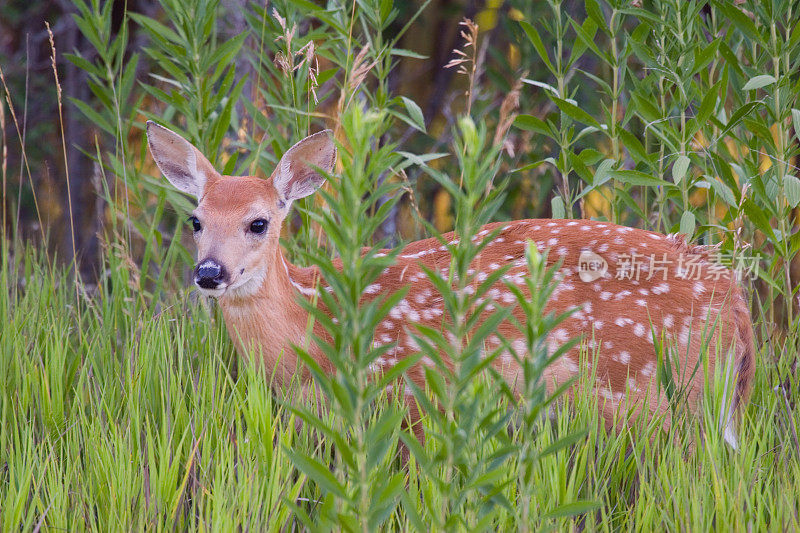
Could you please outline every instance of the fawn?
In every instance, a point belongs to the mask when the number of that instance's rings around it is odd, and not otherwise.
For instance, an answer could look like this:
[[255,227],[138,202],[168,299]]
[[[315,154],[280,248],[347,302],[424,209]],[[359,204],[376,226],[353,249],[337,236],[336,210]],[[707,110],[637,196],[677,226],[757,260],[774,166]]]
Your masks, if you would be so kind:
[[[669,236],[598,221],[542,219],[488,224],[478,233],[479,237],[503,228],[472,264],[479,278],[510,263],[504,282],[521,284],[526,274],[525,243],[532,240],[540,250],[550,249],[548,262],[562,260],[559,283],[547,307],[553,311],[578,310],[548,336],[548,344],[555,347],[580,334],[591,355],[585,364],[593,366],[596,390],[607,427],[627,423],[618,416],[625,408],[663,416],[665,427],[671,423],[665,393],[651,389],[657,378],[657,344],[660,338],[673,343],[681,369],[689,369],[685,381],[688,407],[696,412],[704,385],[703,352],[707,350],[710,369],[721,369],[731,387],[726,389],[727,415],[720,428],[727,442],[736,447],[735,415],[748,396],[754,373],[755,351],[752,324],[743,292],[729,270],[712,263],[708,247],[688,245],[681,236]],[[336,147],[328,130],[307,137],[287,150],[270,178],[221,176],[194,146],[173,131],[148,121],[147,135],[152,156],[172,186],[197,198],[198,204],[191,217],[199,256],[193,279],[203,294],[217,298],[230,335],[241,355],[257,350],[281,387],[299,371],[294,346],[304,345],[308,317],[298,298],[312,298],[321,280],[316,267],[300,268],[285,260],[279,244],[280,229],[293,201],[314,193],[325,179],[316,169],[332,172],[336,157]],[[385,357],[374,362],[378,372],[413,352],[416,346],[407,331],[417,323],[437,326],[447,319],[443,305],[420,266],[442,271],[450,265],[448,249],[432,238],[406,244],[393,266],[364,291],[366,300],[410,284],[411,289],[374,332],[374,343],[395,344]],[[551,388],[577,375],[591,375],[588,368],[581,368],[578,347],[547,368],[545,376]],[[496,358],[495,366],[512,386],[521,374],[515,358],[510,354]],[[524,355],[525,345],[518,329],[507,321],[497,329],[517,354]],[[499,283],[487,293],[497,305],[513,304],[515,299],[504,283]],[[408,371],[408,377],[422,386],[427,357]],[[335,371],[320,349],[311,346],[312,353],[326,373]],[[631,267],[620,276],[609,271],[609,263]],[[420,418],[412,401],[408,401],[411,419]],[[689,276],[689,270],[700,267],[703,276]],[[317,323],[313,332],[324,339],[325,333]],[[307,372],[300,377],[305,384],[312,380]],[[495,335],[489,338],[499,346],[502,339]],[[451,241],[458,237],[448,233],[444,238]]]

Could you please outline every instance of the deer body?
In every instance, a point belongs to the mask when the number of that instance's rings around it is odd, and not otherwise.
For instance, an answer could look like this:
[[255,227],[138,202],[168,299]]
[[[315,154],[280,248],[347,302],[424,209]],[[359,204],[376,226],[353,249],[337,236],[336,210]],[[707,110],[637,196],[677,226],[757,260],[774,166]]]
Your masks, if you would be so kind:
[[[720,365],[731,384],[728,417],[723,423],[727,440],[735,445],[732,423],[736,410],[746,401],[754,371],[753,331],[746,300],[731,271],[714,265],[705,247],[687,245],[682,238],[588,220],[524,220],[486,225],[475,237],[479,240],[500,229],[470,267],[477,283],[505,265],[511,267],[488,293],[489,307],[514,307],[515,299],[506,282],[525,288],[525,247],[529,240],[541,251],[547,250],[550,263],[561,259],[560,282],[548,304],[548,311],[577,310],[547,338],[552,349],[579,335],[584,341],[544,371],[549,388],[579,375],[593,375],[603,415],[609,426],[621,411],[666,413],[665,424],[669,424],[665,394],[656,392],[657,344],[675,348],[690,408],[696,409],[706,378],[701,357],[707,347],[709,371]],[[332,169],[336,151],[326,132],[311,136],[288,150],[270,179],[219,176],[197,150],[173,132],[149,122],[148,135],[156,162],[175,187],[199,197],[194,217],[199,260],[194,281],[205,291],[218,299],[229,333],[241,354],[260,353],[279,386],[299,371],[294,346],[305,346],[327,373],[335,370],[307,337],[308,315],[298,301],[326,288],[315,267],[299,268],[285,260],[278,242],[280,227],[292,200],[311,194],[324,180],[313,168]],[[446,318],[442,300],[424,273],[422,265],[446,277],[450,262],[449,250],[435,238],[408,243],[391,266],[365,290],[364,299],[376,298],[409,285],[411,289],[374,331],[374,344],[393,347],[373,364],[375,373],[386,369],[418,350],[410,333],[416,323],[439,327]],[[525,357],[525,343],[516,326],[506,320],[490,338],[487,350],[495,350],[505,338],[507,349],[493,364],[512,386],[519,384],[521,373],[516,357]],[[424,386],[423,366],[434,363],[425,357],[407,373],[412,381]],[[628,275],[621,275],[613,269],[633,257]],[[606,270],[580,269],[590,260]],[[324,328],[315,323],[315,335],[326,338]],[[512,312],[521,323],[525,321],[517,307]],[[452,243],[458,236],[447,234],[444,239]],[[691,266],[701,277],[688,275]]]

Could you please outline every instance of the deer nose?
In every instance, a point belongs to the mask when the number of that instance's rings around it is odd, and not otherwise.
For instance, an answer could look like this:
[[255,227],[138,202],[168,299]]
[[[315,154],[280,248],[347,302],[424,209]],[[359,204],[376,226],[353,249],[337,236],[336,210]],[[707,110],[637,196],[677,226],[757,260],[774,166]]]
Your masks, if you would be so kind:
[[195,271],[195,283],[200,287],[206,289],[216,289],[226,279],[227,274],[223,266],[219,264],[216,260],[208,258],[197,264]]

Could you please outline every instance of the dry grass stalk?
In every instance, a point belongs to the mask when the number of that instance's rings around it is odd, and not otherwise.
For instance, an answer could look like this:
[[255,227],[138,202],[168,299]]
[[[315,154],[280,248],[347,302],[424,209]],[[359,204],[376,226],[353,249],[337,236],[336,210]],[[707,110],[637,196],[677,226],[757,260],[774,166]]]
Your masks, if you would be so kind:
[[[479,61],[477,43],[479,28],[477,24],[468,18],[464,18],[459,24],[465,28],[460,31],[460,35],[465,40],[461,50],[457,48],[452,51],[457,57],[450,60],[445,66],[445,68],[453,68],[457,67],[457,72],[468,76],[469,81],[469,85],[467,93],[467,109],[466,114],[470,116],[474,90],[474,84],[477,73]],[[471,55],[466,52],[467,48],[471,48]]]
[[5,119],[5,106],[1,100],[0,103],[0,132],[2,132],[2,156],[1,154],[2,162],[2,217],[0,230],[5,235],[6,222],[7,186],[7,162],[8,158],[7,141],[5,128],[6,124]]
[[295,55],[292,51],[292,42],[298,26],[295,24],[290,28],[287,27],[286,19],[280,16],[277,10],[273,9],[273,16],[278,22],[281,27],[283,33],[275,39],[275,43],[284,40],[287,53],[279,52],[275,55],[274,64],[285,74],[289,74],[295,70]]
[[[36,192],[33,182],[23,135],[11,98],[10,92],[7,86],[2,66],[0,66],[0,81],[5,92],[5,97],[12,120],[14,124],[18,139],[20,143],[20,149],[24,166],[27,174],[31,189],[35,209],[39,225],[42,241],[43,244],[46,239],[44,228],[44,222],[42,217]],[[22,186],[22,181],[20,176],[20,189]],[[47,260],[49,265],[49,254]]]
[[[319,103],[316,91],[318,84],[317,77],[319,70],[319,63],[315,52],[316,48],[313,39],[296,51],[292,51],[292,43],[297,30],[297,25],[295,24],[288,28],[286,20],[278,13],[276,9],[273,9],[273,16],[278,22],[282,29],[283,33],[274,40],[277,42],[283,40],[286,45],[286,53],[280,52],[275,54],[274,63],[285,75],[289,75],[307,65],[309,68],[309,92],[314,101],[315,105]],[[297,55],[301,57],[300,61],[296,62]]]
[[370,62],[366,61],[369,50],[369,46],[364,46],[355,57],[352,67],[347,74],[347,79],[343,86],[338,104],[338,113],[340,116],[347,107],[360,86],[364,81],[371,70],[377,64],[377,60]]
[[517,80],[509,93],[504,98],[500,110],[500,114],[493,141],[495,145],[503,144],[503,149],[507,151],[510,156],[514,157],[514,145],[506,137],[506,135],[517,116],[517,110],[519,107],[519,98],[522,85],[522,79],[528,75],[524,73],[521,78]]
[[[76,305],[78,305],[80,300],[79,285],[79,269],[77,261],[77,255],[73,209],[73,203],[71,193],[71,189],[64,128],[63,112],[62,91],[58,74],[56,60],[56,48],[54,42],[54,37],[48,22],[45,22],[51,50],[51,63],[57,91],[57,101],[59,116],[59,123],[66,180],[71,243],[73,268],[76,296]],[[80,331],[82,336],[82,328]]]

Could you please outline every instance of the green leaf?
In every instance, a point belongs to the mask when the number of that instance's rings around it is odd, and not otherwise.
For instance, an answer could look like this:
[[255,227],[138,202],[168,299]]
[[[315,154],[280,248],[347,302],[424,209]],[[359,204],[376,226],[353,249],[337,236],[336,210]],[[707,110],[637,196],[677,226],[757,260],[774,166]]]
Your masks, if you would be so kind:
[[717,136],[718,139],[722,139],[727,133],[737,125],[740,121],[757,107],[763,104],[757,101],[755,102],[748,102],[737,109],[730,118],[722,131]]
[[592,117],[585,111],[579,107],[563,99],[554,97],[552,100],[559,108],[563,112],[570,117],[579,122],[601,129],[599,122]]
[[754,77],[753,77],[743,86],[742,90],[746,91],[758,89],[772,84],[776,82],[776,80],[773,76],[769,75],[759,75]]
[[564,202],[560,196],[555,196],[551,201],[552,214],[552,218],[557,219],[563,219],[566,217],[565,212]]
[[662,179],[654,177],[639,171],[633,170],[613,170],[608,172],[611,177],[620,181],[631,185],[646,186],[652,187],[657,186],[668,186],[672,184]]
[[319,6],[313,2],[309,0],[290,0],[288,1],[298,7],[301,12],[304,11],[310,13],[314,13],[320,10]]
[[722,57],[727,65],[734,70],[735,73],[739,76],[744,77],[745,75],[741,67],[739,59],[726,42],[722,42],[719,48],[719,52]]
[[96,111],[83,101],[69,97],[69,101],[73,103],[87,118],[97,126],[112,136],[112,137],[116,135],[116,128]]
[[571,503],[558,506],[556,509],[545,515],[542,518],[546,519],[573,516],[586,513],[601,507],[601,503],[599,502],[587,500],[579,500]]
[[585,7],[588,17],[594,21],[598,28],[602,29],[604,32],[608,33],[608,24],[604,17],[602,9],[596,0],[585,0]]
[[681,217],[679,229],[680,233],[685,234],[689,240],[694,234],[695,227],[696,223],[695,215],[690,211],[685,211]]
[[619,129],[618,132],[625,148],[636,163],[649,162],[650,159],[646,150],[643,144],[635,135],[624,129]]
[[800,202],[800,179],[793,175],[785,175],[783,179],[784,190],[787,200],[792,208],[796,207]]
[[514,126],[523,130],[536,132],[553,139],[553,134],[548,125],[542,120],[531,115],[518,115],[514,122]]
[[615,164],[615,160],[609,158],[600,163],[597,167],[593,178],[592,187],[596,188],[602,185],[612,178],[609,172]]
[[682,181],[686,175],[690,164],[690,159],[686,156],[682,154],[678,157],[673,165],[672,169],[672,173],[673,181],[676,185]]
[[[575,42],[573,43],[569,58],[566,64],[566,68],[569,69],[574,65],[576,61],[582,57],[586,50],[594,40],[594,38],[597,32],[597,26],[592,19],[586,19],[580,27],[575,21],[570,18],[570,21],[573,27],[581,28],[580,35],[585,37],[589,36],[589,41],[580,38]],[[596,50],[596,45],[594,47]]]
[[774,242],[777,242],[775,234],[763,209],[754,203],[752,199],[748,198],[743,202],[743,208],[747,216],[755,226]]
[[399,48],[393,48],[390,55],[406,57],[416,59],[428,59],[428,56],[414,52],[410,50]]
[[730,20],[745,34],[752,39],[762,43],[764,42],[754,23],[744,12],[728,0],[714,0],[714,5],[718,7],[726,16]]
[[706,175],[706,180],[710,183],[716,194],[719,197],[728,205],[732,207],[736,207],[737,203],[731,188],[722,181]]
[[523,78],[521,81],[526,84],[535,86],[543,89],[554,95],[554,96],[559,97],[560,95],[557,89],[551,85],[544,82],[539,81],[526,78]]
[[549,455],[554,454],[578,442],[587,435],[588,432],[585,429],[576,431],[561,438],[540,452],[539,456],[543,458]]
[[800,110],[793,108],[791,111],[793,122],[796,137],[798,138],[798,141],[800,141]]
[[706,125],[706,123],[716,107],[717,102],[719,98],[722,81],[719,81],[709,89],[703,98],[696,114],[687,124],[687,135],[692,136],[700,129]]
[[447,153],[414,154],[409,152],[401,151],[397,151],[398,154],[403,156],[408,162],[409,164],[401,163],[401,167],[404,168],[412,164],[423,168],[427,167],[427,162],[433,160],[445,157],[451,156],[451,154]]
[[536,168],[546,162],[545,160],[540,160],[522,166],[511,170],[510,169],[509,173],[521,172],[529,170]]
[[696,74],[705,68],[717,55],[720,42],[719,37],[704,47],[700,47],[695,50],[694,64],[692,70],[692,75]]
[[103,76],[103,72],[101,68],[95,65],[81,56],[67,53],[62,55],[71,62],[83,70],[100,78]]
[[183,39],[171,29],[152,18],[136,13],[129,13],[129,16],[141,26],[145,28],[152,36],[157,38],[160,37],[163,43],[174,43],[180,45],[183,43]]
[[593,165],[597,163],[603,159],[603,154],[596,150],[592,148],[586,148],[580,152],[577,157],[586,165]]
[[554,73],[554,68],[549,58],[541,38],[535,28],[529,23],[525,21],[520,21],[520,24],[540,57],[550,71]]
[[339,482],[331,472],[328,467],[321,464],[314,458],[306,456],[287,447],[285,451],[288,456],[298,469],[303,472],[316,482],[323,491],[333,494],[340,498],[345,499],[347,498],[346,492]]
[[579,41],[583,47],[591,49],[596,56],[602,60],[607,61],[607,57],[597,46],[595,42],[595,37],[597,26],[591,19],[587,19],[582,26],[571,19],[571,24],[577,36]]
[[424,116],[422,111],[418,104],[411,99],[404,96],[400,96],[408,112],[413,126],[421,132],[426,133],[426,130]]

